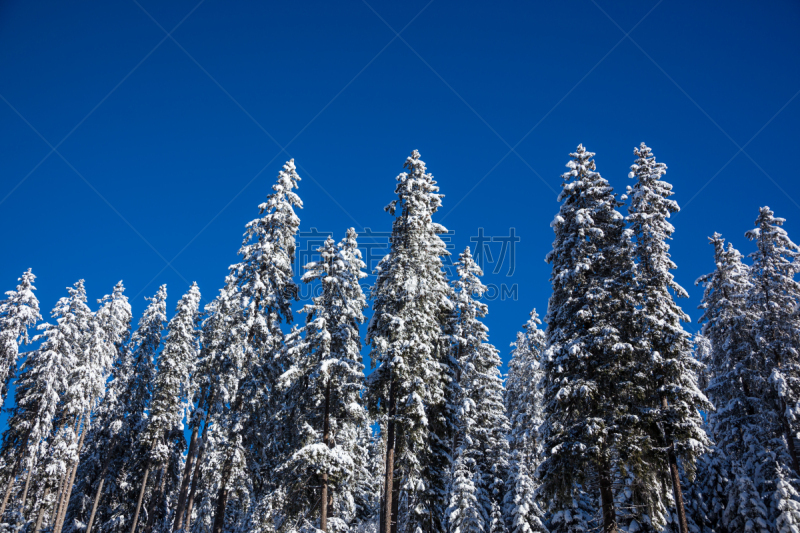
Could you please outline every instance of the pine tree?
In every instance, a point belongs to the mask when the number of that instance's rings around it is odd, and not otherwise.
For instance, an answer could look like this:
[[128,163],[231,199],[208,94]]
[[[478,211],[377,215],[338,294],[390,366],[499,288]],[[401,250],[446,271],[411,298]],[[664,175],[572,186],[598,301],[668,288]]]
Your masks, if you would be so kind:
[[240,485],[237,490],[241,496],[236,506],[247,506],[243,495],[247,494],[258,505],[268,505],[271,494],[269,479],[276,466],[269,441],[272,436],[263,432],[262,420],[269,420],[276,407],[272,397],[278,378],[282,373],[277,355],[282,348],[283,334],[279,324],[292,321],[291,301],[297,297],[297,287],[292,278],[296,235],[300,222],[293,208],[302,206],[302,202],[294,191],[299,181],[294,161],[290,160],[285,164],[267,201],[259,205],[260,217],[248,223],[239,253],[242,261],[232,266],[226,284],[230,297],[238,299],[237,313],[230,325],[243,333],[244,367],[236,395],[225,417],[229,434],[220,441],[226,448],[218,484],[214,516],[213,533],[221,533],[226,521],[226,511],[233,481],[245,473],[236,473],[237,464],[242,464],[240,458],[244,457],[249,471],[247,475],[256,484],[251,489]]
[[286,489],[288,493],[284,506],[285,520],[296,521],[300,514],[307,520],[318,514],[320,518],[319,527],[322,531],[345,531],[355,518],[355,469],[365,452],[358,440],[360,430],[366,422],[366,413],[361,404],[361,392],[364,380],[359,325],[364,322],[363,310],[367,304],[359,282],[366,274],[362,272],[364,265],[357,244],[355,231],[351,228],[338,247],[330,237],[319,250],[320,260],[305,265],[304,282],[321,281],[322,292],[302,309],[307,315],[304,339],[297,343],[288,343],[280,385],[284,391],[280,417],[289,423],[280,430],[290,444],[283,450],[286,458],[278,470],[277,485]]
[[567,531],[579,526],[570,525],[581,505],[581,487],[585,487],[590,475],[596,473],[603,518],[603,532],[617,532],[617,514],[614,504],[613,483],[614,462],[620,453],[631,449],[625,442],[635,438],[638,432],[631,431],[626,403],[626,361],[632,350],[618,317],[629,307],[623,275],[631,270],[629,249],[622,215],[615,209],[621,205],[606,181],[596,171],[593,154],[580,145],[567,166],[570,170],[562,176],[561,209],[552,224],[556,238],[546,260],[552,265],[553,292],[548,305],[547,349],[544,358],[545,382],[544,394],[545,420],[543,427],[545,456],[540,471],[543,497],[554,502],[551,531]]
[[86,301],[84,284],[82,279],[68,290],[69,296],[60,299],[51,314],[57,324],[44,324],[38,327],[44,331],[33,340],[44,339],[38,349],[30,353],[22,368],[16,390],[16,404],[8,421],[8,428],[3,435],[2,449],[0,453],[8,466],[5,495],[0,510],[0,517],[4,514],[16,477],[24,472],[25,482],[22,494],[18,499],[20,512],[24,514],[31,480],[35,479],[42,492],[36,499],[38,509],[49,510],[52,499],[47,500],[53,489],[66,475],[66,467],[63,461],[67,450],[62,448],[49,455],[54,467],[46,470],[39,468],[39,461],[46,457],[54,429],[62,424],[63,419],[54,421],[64,396],[70,387],[72,372],[82,357],[88,342],[87,335],[92,317]]
[[775,530],[779,533],[795,533],[800,530],[800,494],[787,479],[787,471],[783,468],[779,468],[775,480],[776,489],[773,495],[772,502],[772,515],[776,516],[775,525]]
[[539,485],[535,479],[535,472],[541,462],[543,449],[540,428],[544,420],[542,390],[544,375],[541,358],[545,345],[545,333],[537,328],[542,324],[534,309],[522,332],[517,333],[516,342],[511,344],[513,348],[506,385],[505,403],[510,423],[509,443],[511,454],[505,501],[505,512],[511,533],[541,533],[545,531],[542,520],[544,515],[536,498],[536,491]]
[[169,322],[161,353],[158,358],[158,369],[152,384],[152,399],[149,405],[148,419],[144,430],[138,437],[137,447],[146,451],[148,455],[131,528],[132,533],[136,531],[137,523],[150,471],[158,471],[158,482],[151,493],[146,532],[151,530],[157,516],[163,514],[162,502],[165,492],[169,494],[167,479],[171,477],[169,470],[171,466],[182,465],[182,449],[174,444],[177,434],[181,445],[183,427],[192,394],[191,379],[193,375],[199,350],[198,340],[198,310],[201,297],[199,290],[195,282],[178,303],[174,317]]
[[0,301],[0,405],[4,404],[8,391],[8,387],[17,371],[19,348],[22,344],[31,343],[27,330],[41,320],[39,309],[39,303],[33,292],[37,289],[33,286],[36,277],[29,268],[18,281],[20,282],[15,291],[6,292],[6,300]]
[[756,371],[771,382],[762,384],[761,392],[764,398],[772,404],[777,424],[776,433],[782,430],[791,460],[791,467],[796,475],[800,474],[795,439],[798,432],[797,414],[800,403],[800,352],[798,348],[797,332],[800,327],[800,316],[796,311],[800,301],[800,284],[794,278],[800,268],[800,248],[792,242],[783,228],[784,219],[776,217],[768,207],[762,207],[755,223],[756,227],[745,234],[751,240],[756,241],[757,251],[751,254],[753,261],[751,272],[753,285],[746,303],[759,314],[753,328],[758,367]]
[[451,491],[450,509],[457,510],[466,500],[465,491],[467,486],[463,472],[471,472],[474,479],[474,495],[482,521],[477,527],[471,519],[464,523],[463,512],[458,520],[449,522],[450,532],[492,531],[492,516],[504,498],[505,492],[504,482],[508,467],[508,446],[507,435],[509,428],[503,403],[504,390],[498,367],[502,364],[495,347],[488,343],[488,328],[480,321],[488,312],[488,306],[479,300],[487,290],[480,279],[482,272],[467,248],[460,256],[456,265],[459,278],[453,282],[454,291],[453,302],[456,313],[452,336],[459,372],[459,387],[461,392],[457,439],[458,446],[454,451],[462,477],[454,480],[454,487]]
[[155,377],[155,359],[161,345],[162,335],[166,322],[166,285],[161,285],[153,297],[146,298],[149,302],[130,341],[121,365],[116,370],[115,381],[119,380],[115,391],[123,391],[120,396],[121,405],[117,411],[122,418],[113,417],[112,426],[115,437],[110,446],[113,451],[107,477],[111,478],[104,487],[101,496],[106,502],[101,514],[95,519],[98,529],[114,529],[120,531],[129,531],[137,505],[137,498],[147,463],[148,451],[136,445],[147,424],[147,412],[152,396],[152,387]]
[[[117,325],[112,323],[120,317],[106,315],[119,310],[110,307],[103,307],[99,313],[86,319],[87,327],[80,350],[76,350],[76,363],[68,378],[68,387],[65,392],[62,404],[56,417],[63,425],[52,445],[53,450],[65,450],[64,459],[53,457],[58,462],[45,468],[50,471],[54,469],[64,470],[60,493],[56,503],[53,529],[54,533],[61,533],[64,523],[86,437],[90,431],[96,408],[104,396],[110,370],[117,354],[116,343],[120,332],[115,331]],[[122,316],[123,320],[126,312],[123,308]]]
[[113,293],[97,301],[101,305],[95,315],[95,321],[101,330],[108,359],[114,362],[108,372],[110,380],[96,409],[93,423],[86,431],[86,440],[76,472],[75,485],[63,526],[67,532],[73,531],[77,523],[87,524],[87,531],[93,526],[104,487],[109,477],[113,480],[115,476],[108,473],[114,471],[113,461],[118,455],[117,434],[125,422],[124,401],[127,393],[126,376],[131,372],[126,366],[128,360],[125,347],[130,337],[130,328],[132,316],[130,304],[124,294],[124,286],[120,281],[114,288]]
[[486,526],[489,520],[484,508],[479,501],[478,496],[481,492],[475,481],[480,482],[480,475],[473,471],[476,467],[473,460],[462,453],[456,460],[450,497],[450,505],[447,511],[447,517],[450,531],[455,533],[482,532],[487,531]]
[[[203,492],[203,476],[211,476],[224,459],[220,459],[221,448],[214,448],[209,442],[216,442],[209,434],[210,428],[224,432],[226,408],[235,397],[244,364],[243,335],[240,328],[232,327],[238,312],[237,303],[226,289],[221,289],[216,299],[205,307],[205,318],[202,325],[202,347],[194,381],[199,397],[190,422],[192,434],[187,462],[189,469],[184,471],[185,497],[183,504],[179,498],[173,530],[190,530],[196,503]],[[195,450],[190,448],[194,438]],[[210,513],[210,509],[204,509],[206,514]],[[185,479],[188,471],[190,479]]]
[[[661,179],[666,172],[666,165],[656,162],[651,150],[643,143],[633,151],[637,158],[628,176],[637,182],[628,189],[630,203],[628,220],[635,238],[634,248],[637,264],[635,284],[642,305],[634,316],[638,327],[637,350],[641,352],[641,365],[637,373],[644,396],[638,399],[639,417],[648,427],[658,427],[663,434],[663,442],[649,444],[654,449],[660,445],[667,448],[666,459],[671,479],[681,533],[689,533],[680,482],[679,457],[690,478],[693,478],[695,460],[705,452],[710,442],[706,436],[700,411],[713,408],[697,386],[697,375],[701,367],[692,355],[691,338],[680,323],[690,319],[674,301],[674,297],[689,297],[670,272],[677,267],[670,258],[668,241],[675,230],[668,220],[671,214],[679,211],[678,204],[669,198],[674,194],[671,185]],[[664,471],[664,461],[650,455],[651,460],[637,465],[637,477],[648,478],[653,471]]]
[[732,475],[732,486],[729,492],[729,499],[723,517],[723,523],[728,531],[754,533],[765,533],[770,532],[768,511],[761,497],[750,476],[745,473],[740,465],[734,465]]
[[377,280],[372,292],[374,314],[368,328],[367,343],[371,345],[372,366],[378,366],[368,379],[368,397],[372,415],[386,418],[386,462],[384,486],[382,532],[426,530],[442,530],[446,495],[446,473],[450,470],[447,410],[446,402],[449,372],[449,350],[445,350],[442,341],[442,323],[451,309],[448,284],[442,268],[442,257],[449,253],[439,235],[447,230],[431,220],[441,205],[441,195],[418,152],[414,151],[404,165],[407,170],[398,176],[395,192],[398,196],[385,210],[396,217],[393,226],[390,253],[379,263]]

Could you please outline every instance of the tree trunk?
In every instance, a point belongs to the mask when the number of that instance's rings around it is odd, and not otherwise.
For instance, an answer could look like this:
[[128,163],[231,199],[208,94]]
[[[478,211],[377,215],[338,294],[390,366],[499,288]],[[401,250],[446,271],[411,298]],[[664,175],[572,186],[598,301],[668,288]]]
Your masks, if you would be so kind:
[[795,475],[800,475],[800,469],[794,439],[794,435],[792,434],[792,430],[786,415],[787,406],[785,401],[782,397],[780,401],[781,409],[780,417],[782,421],[786,439],[787,441],[787,445]]
[[231,453],[227,459],[224,467],[217,498],[217,504],[213,524],[212,533],[222,533],[224,527],[225,517],[225,512],[227,504],[228,492],[228,484],[232,471],[232,464],[233,458]]
[[214,398],[213,394],[207,404],[202,434],[200,438],[200,448],[197,457],[191,483],[191,487],[187,501],[184,524],[186,532],[190,530],[191,518],[196,492],[199,486],[202,471],[201,466],[206,446],[206,438],[210,415]]
[[96,513],[101,495],[105,479],[105,470],[100,479],[94,498],[89,521],[88,522],[86,530],[86,533],[90,533],[95,519]]
[[[668,452],[667,452],[671,478],[673,487],[673,494],[677,511],[679,524],[679,529],[680,533],[688,533],[688,527],[681,487],[679,471],[675,452],[675,448],[670,431],[665,428],[664,435],[668,445]],[[662,397],[662,406],[665,410],[668,406],[668,401],[666,397]]]
[[[58,495],[55,501],[54,515],[52,518],[52,524],[53,532],[56,533],[60,517],[63,498],[67,489],[67,485],[71,472],[71,467],[67,464],[64,472],[59,483],[59,488]],[[74,444],[78,437],[77,437],[83,417],[83,413],[79,416],[76,416],[75,419],[73,432],[75,436]]]
[[33,472],[33,468],[29,468],[28,471],[21,500],[20,509],[20,513],[24,518],[25,512],[25,507],[28,493]]
[[181,482],[180,490],[175,515],[175,520],[173,526],[173,531],[179,530],[183,524],[183,519],[189,487],[190,478],[194,463],[195,456],[197,455],[197,440],[199,431],[199,427],[195,426],[192,432],[185,466]]
[[[44,503],[40,506],[39,510],[34,530],[36,533],[40,533],[42,526],[45,509]],[[45,501],[49,495],[50,489],[46,488],[43,495],[43,501]]]
[[11,471],[4,495],[2,503],[0,506],[0,521],[5,513],[10,495],[15,481],[17,472],[19,468],[22,458],[22,452],[21,451]]
[[678,515],[679,523],[680,533],[688,533],[688,526],[683,498],[682,494],[680,478],[674,444],[671,442],[668,449],[668,456],[674,496]]
[[99,482],[93,500],[92,508],[89,521],[86,529],[86,533],[90,533],[92,528],[99,502],[103,493],[103,488],[108,469],[113,458],[118,444],[116,436],[113,440],[103,464],[99,478]]
[[395,435],[395,421],[394,419],[396,407],[395,388],[395,383],[393,379],[390,384],[390,389],[388,411],[386,452],[384,489],[384,513],[383,524],[384,530],[380,533],[391,533],[392,519],[392,495],[394,484]]
[[131,527],[130,533],[135,533],[138,524],[139,516],[146,487],[151,467],[149,463],[146,467],[141,485],[140,492],[137,500],[137,504]]
[[203,436],[201,439],[202,442],[197,457],[191,483],[191,487],[187,501],[184,524],[186,532],[190,529],[193,507],[197,490],[201,480],[201,466],[206,446],[205,435],[206,431],[204,426]]
[[59,514],[60,516],[60,508],[63,497],[66,490],[66,485],[70,474],[71,468],[67,467],[61,478],[56,499],[54,503],[53,516],[51,516],[51,526],[54,532],[57,525]]
[[[402,470],[398,469],[395,465],[394,470],[394,474],[398,474],[398,470],[400,475],[393,475],[392,494],[391,517],[391,533],[398,533],[399,518],[400,486],[402,474]],[[394,457],[396,462],[403,452],[404,448],[404,433],[402,425],[398,424],[395,430],[395,452]]]
[[[75,478],[80,461],[80,454],[85,440],[85,436],[88,428],[88,424],[84,422],[84,427],[78,442],[77,451],[77,459],[71,469],[68,479],[68,483],[65,489],[65,493],[60,504],[60,509],[56,518],[57,522],[53,533],[61,533],[68,508],[70,498],[74,483]],[[86,419],[88,423],[88,415]]]
[[615,533],[618,531],[614,503],[614,497],[612,483],[611,469],[607,458],[603,457],[598,465],[598,471],[603,520],[603,533]]
[[161,501],[164,492],[167,474],[166,470],[166,466],[162,466],[159,475],[159,481],[157,485],[157,489],[153,495],[149,506],[148,517],[144,531],[144,533],[150,533],[154,525],[157,512],[157,508]]
[[[329,501],[328,490],[329,492],[328,479],[328,471],[323,471],[322,476],[321,501],[321,510],[320,529],[325,533],[327,533],[327,525]],[[330,429],[329,420],[330,414],[331,384],[332,378],[329,377],[325,392],[325,398],[323,420],[323,444],[330,448]]]

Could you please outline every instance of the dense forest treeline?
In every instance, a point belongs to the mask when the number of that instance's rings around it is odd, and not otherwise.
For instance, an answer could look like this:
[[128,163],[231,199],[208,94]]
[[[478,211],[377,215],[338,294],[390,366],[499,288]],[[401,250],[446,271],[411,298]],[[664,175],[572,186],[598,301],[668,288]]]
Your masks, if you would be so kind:
[[[800,485],[797,448],[800,425],[800,252],[769,207],[763,207],[747,236],[755,245],[749,262],[717,233],[711,237],[715,270],[696,281],[704,288],[702,334],[691,336],[683,327],[689,319],[676,301],[687,294],[672,276],[670,215],[679,211],[663,165],[643,142],[636,150],[626,194],[618,195],[596,170],[593,154],[580,145],[570,157],[552,227],[555,237],[549,255],[552,290],[544,323],[534,310],[513,344],[508,376],[501,376],[499,351],[489,342],[481,269],[467,248],[458,257],[454,279],[448,279],[441,259],[449,254],[440,236],[448,231],[434,220],[443,197],[416,150],[407,158],[387,211],[394,217],[390,252],[379,262],[375,284],[365,293],[360,280],[367,276],[354,229],[347,230],[339,243],[329,236],[299,280],[293,275],[300,200],[295,162],[286,162],[257,218],[247,224],[238,258],[213,300],[204,306],[196,283],[183,295],[168,320],[166,286],[160,286],[136,324],[121,282],[91,310],[82,279],[69,289],[43,324],[31,269],[0,304],[0,402],[14,396],[0,450],[0,530],[20,532],[175,532],[586,533],[591,532],[800,533]],[[300,282],[321,287],[301,309],[305,321],[292,322]],[[369,350],[371,370],[365,377],[362,348]]]

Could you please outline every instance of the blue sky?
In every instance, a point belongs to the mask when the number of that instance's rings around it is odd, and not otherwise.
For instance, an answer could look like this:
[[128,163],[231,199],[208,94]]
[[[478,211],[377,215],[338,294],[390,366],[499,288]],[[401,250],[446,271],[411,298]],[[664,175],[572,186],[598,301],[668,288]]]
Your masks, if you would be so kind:
[[[115,0],[103,2],[5,1],[0,4],[0,98],[0,289],[10,290],[23,270],[33,267],[44,316],[73,282],[84,277],[92,304],[122,278],[137,317],[160,283],[168,284],[170,315],[180,295],[196,280],[207,302],[217,293],[239,246],[245,223],[255,217],[283,162],[293,156],[299,166],[302,231],[314,228],[339,240],[348,226],[386,233],[393,219],[382,208],[393,199],[394,180],[412,149],[419,149],[446,197],[439,219],[450,231],[455,253],[477,236],[519,236],[512,275],[508,250],[497,273],[487,273],[486,282],[516,288],[519,297],[490,300],[489,333],[503,355],[533,306],[544,314],[550,290],[548,265],[543,261],[553,239],[549,224],[558,209],[556,194],[568,155],[580,142],[595,153],[599,172],[623,193],[634,147],[644,140],[665,163],[683,211],[672,220],[677,229],[672,247],[677,279],[692,295],[683,308],[696,320],[701,291],[693,281],[714,267],[707,237],[718,230],[746,254],[753,250],[744,237],[762,204],[788,219],[786,230],[800,242],[800,186],[792,163],[798,155],[800,6],[797,2],[612,2],[608,0],[488,3],[433,1],[258,2]],[[503,242],[488,244],[495,270]]]

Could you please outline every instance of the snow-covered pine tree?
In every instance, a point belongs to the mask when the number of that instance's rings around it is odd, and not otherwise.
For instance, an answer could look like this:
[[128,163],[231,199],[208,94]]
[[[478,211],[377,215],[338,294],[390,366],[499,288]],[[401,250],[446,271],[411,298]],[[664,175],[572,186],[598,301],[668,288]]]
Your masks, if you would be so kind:
[[254,492],[241,490],[238,506],[249,505],[243,498],[244,493],[257,504],[271,496],[268,481],[276,465],[271,461],[278,458],[270,453],[270,435],[263,432],[264,421],[269,420],[275,406],[271,396],[274,392],[278,377],[283,373],[276,356],[282,346],[283,336],[280,323],[292,321],[291,301],[297,297],[297,287],[293,279],[293,268],[296,234],[300,222],[293,208],[302,208],[302,202],[294,191],[300,181],[293,159],[284,165],[266,202],[259,205],[260,217],[247,224],[242,246],[239,251],[242,261],[230,267],[230,274],[227,279],[227,289],[232,298],[238,298],[237,313],[231,326],[242,330],[245,361],[242,381],[225,417],[230,434],[224,439],[227,450],[220,475],[215,506],[213,532],[221,533],[226,520],[226,510],[237,455],[246,457],[249,478],[255,483]]
[[632,269],[623,216],[615,209],[621,205],[606,180],[597,173],[592,154],[580,144],[567,166],[570,170],[562,175],[561,207],[552,224],[556,238],[546,260],[552,265],[553,292],[548,305],[547,349],[544,358],[545,381],[544,394],[545,418],[543,426],[545,457],[539,469],[543,498],[552,501],[551,531],[569,531],[578,526],[569,525],[582,505],[582,493],[592,475],[596,475],[604,533],[618,531],[612,477],[619,454],[633,449],[627,444],[639,437],[629,420],[626,380],[632,352],[620,318],[630,307],[625,275]]
[[772,516],[775,516],[775,531],[778,533],[795,533],[800,530],[800,494],[788,480],[788,473],[784,467],[778,467],[775,477],[775,485],[776,489],[772,498]]
[[113,293],[98,300],[99,308],[95,315],[95,321],[103,331],[102,337],[104,341],[108,359],[114,362],[109,370],[110,380],[106,387],[102,400],[95,410],[94,420],[87,433],[84,447],[76,473],[75,487],[70,499],[63,527],[67,533],[71,533],[78,524],[86,524],[87,531],[91,530],[99,503],[107,477],[116,478],[112,473],[109,477],[109,472],[113,470],[112,463],[118,452],[116,444],[116,434],[124,423],[125,415],[123,411],[125,397],[128,389],[126,378],[130,372],[125,346],[130,337],[130,328],[132,316],[130,304],[124,293],[124,287],[121,281],[114,287]]
[[306,283],[320,281],[322,292],[302,309],[307,315],[304,340],[287,349],[280,385],[284,392],[279,418],[287,421],[280,430],[289,444],[284,449],[285,458],[274,481],[287,492],[281,520],[297,521],[301,514],[307,522],[319,515],[319,528],[323,531],[347,531],[355,517],[355,469],[365,452],[358,440],[359,430],[368,421],[360,399],[364,378],[359,327],[364,321],[363,310],[367,304],[359,282],[365,276],[355,230],[351,228],[338,247],[330,236],[319,250],[320,260],[305,265],[306,272],[302,279]]
[[[488,343],[488,329],[481,321],[488,312],[488,306],[479,300],[488,289],[481,281],[482,272],[467,247],[456,264],[458,277],[453,283],[453,301],[455,312],[452,330],[452,344],[459,370],[460,407],[454,454],[460,477],[453,481],[454,485],[450,492],[450,516],[456,515],[449,523],[449,531],[467,533],[492,530],[492,516],[503,501],[506,492],[504,484],[508,468],[508,435],[509,425],[503,402],[504,389],[499,369],[501,362],[495,347]],[[469,485],[465,477],[467,472],[471,472],[473,489],[478,508],[474,511],[482,521],[476,524],[470,514],[459,510],[467,500],[465,492]]]
[[[484,508],[479,501],[478,496],[482,492],[475,482],[480,483],[480,473],[475,473],[476,467],[473,460],[462,453],[455,461],[454,470],[450,491],[450,504],[447,510],[447,521],[450,531],[459,533],[463,532],[478,533],[488,532],[486,526],[489,520]],[[462,426],[463,429],[470,430],[471,420],[467,420]]]
[[106,503],[102,508],[98,508],[98,515],[95,519],[99,530],[130,531],[130,526],[137,504],[137,499],[149,452],[136,445],[139,437],[147,425],[147,412],[152,396],[152,387],[155,377],[155,358],[161,344],[162,334],[167,321],[166,312],[167,285],[161,285],[153,297],[146,298],[149,303],[139,321],[137,330],[133,334],[117,374],[115,380],[119,379],[119,390],[125,390],[120,396],[121,406],[117,411],[123,418],[113,418],[112,425],[115,437],[109,445],[111,455],[106,484],[96,497],[105,499]]
[[15,395],[16,402],[8,421],[8,429],[4,432],[1,453],[7,467],[5,492],[0,511],[0,517],[4,514],[12,490],[19,475],[23,475],[25,480],[21,495],[16,499],[19,511],[28,519],[25,509],[29,490],[32,480],[38,490],[35,508],[48,512],[53,504],[52,491],[58,489],[59,482],[63,483],[66,470],[63,460],[65,449],[51,457],[57,468],[47,470],[39,468],[39,460],[44,457],[55,428],[62,424],[63,420],[54,420],[70,383],[69,378],[87,344],[87,336],[92,318],[91,312],[86,304],[85,283],[81,280],[68,290],[69,296],[60,299],[51,313],[57,324],[43,324],[38,328],[44,331],[33,340],[44,339],[39,347],[28,355],[17,383]]
[[446,229],[431,219],[441,205],[439,190],[416,149],[404,164],[407,171],[398,175],[395,193],[399,196],[385,209],[396,218],[393,224],[390,253],[379,263],[377,280],[372,292],[374,313],[368,328],[367,343],[371,345],[372,367],[378,366],[368,379],[368,398],[372,415],[386,418],[386,462],[384,486],[382,532],[414,532],[417,527],[429,531],[441,531],[446,502],[446,473],[450,470],[447,410],[448,365],[449,350],[444,350],[441,341],[443,319],[453,308],[448,298],[449,288],[442,266],[442,257],[449,253],[439,235]]
[[705,362],[706,393],[717,409],[707,414],[709,431],[716,444],[705,460],[701,479],[706,488],[705,494],[708,501],[710,521],[720,524],[726,523],[723,514],[729,498],[729,491],[754,484],[748,477],[754,473],[737,466],[735,479],[731,461],[738,465],[747,465],[751,450],[761,449],[763,432],[761,415],[765,410],[762,399],[750,392],[763,389],[763,373],[757,372],[752,330],[758,317],[756,311],[747,304],[746,299],[752,287],[748,266],[742,262],[742,255],[729,243],[726,248],[724,238],[716,232],[709,240],[714,248],[715,271],[699,278],[696,283],[704,285],[704,296],[699,308],[704,311],[699,320],[703,325],[703,334],[711,342],[711,350]]
[[725,509],[722,524],[727,532],[766,533],[770,531],[769,517],[767,508],[752,480],[750,475],[744,472],[742,466],[734,463],[732,473],[731,486],[728,492],[728,502]]
[[505,404],[510,424],[509,440],[510,456],[504,512],[510,533],[545,533],[546,529],[542,521],[544,516],[536,497],[536,491],[539,485],[535,479],[535,472],[541,462],[542,452],[542,441],[539,429],[544,420],[542,389],[544,374],[541,358],[545,345],[545,334],[539,328],[541,322],[534,308],[522,332],[517,333],[516,342],[512,343],[513,350],[506,382]]
[[5,403],[9,384],[17,372],[17,368],[20,345],[30,343],[28,329],[42,319],[39,310],[39,303],[33,291],[36,290],[33,284],[36,276],[29,269],[17,280],[20,282],[15,291],[9,291],[5,293],[6,299],[0,302],[0,407]]
[[681,533],[689,533],[681,488],[678,456],[689,477],[693,479],[695,460],[706,451],[710,442],[703,428],[703,421],[700,411],[707,411],[713,408],[697,386],[697,375],[701,367],[692,354],[691,336],[680,323],[690,320],[673,298],[689,296],[669,272],[677,267],[670,257],[668,240],[672,238],[675,229],[668,220],[671,214],[679,211],[678,203],[670,199],[673,194],[672,185],[662,180],[667,168],[665,164],[657,162],[650,148],[642,143],[634,152],[637,158],[628,177],[637,181],[628,191],[630,201],[628,220],[634,236],[634,249],[637,265],[634,284],[641,304],[634,315],[637,332],[636,350],[640,364],[634,379],[642,396],[636,399],[640,421],[646,425],[644,433],[651,434],[656,426],[663,434],[663,442],[648,442],[645,447],[652,449],[664,446],[668,450],[663,460],[651,454],[648,461],[638,461],[633,471],[639,477],[646,478],[657,472],[669,470]]
[[[70,317],[66,320],[59,320],[60,333],[65,333],[62,341],[69,345],[61,348],[71,363],[66,379],[66,386],[62,393],[52,422],[54,431],[42,445],[40,453],[41,463],[32,479],[35,487],[39,488],[35,505],[31,510],[37,514],[37,524],[46,519],[54,532],[60,533],[62,512],[71,489],[74,471],[88,424],[91,411],[105,387],[101,367],[104,362],[102,331],[98,336],[96,321],[87,304],[83,280],[74,285],[76,292],[72,302]],[[25,498],[28,492],[27,487],[23,491],[21,507],[24,516]]]
[[772,405],[779,428],[775,428],[776,433],[782,430],[791,461],[794,476],[800,475],[795,439],[798,435],[800,407],[800,349],[797,332],[800,328],[800,315],[797,311],[800,301],[800,284],[794,279],[800,269],[800,247],[793,243],[782,227],[786,219],[775,217],[770,207],[762,207],[755,223],[756,227],[745,234],[751,240],[756,241],[757,250],[751,254],[753,264],[750,270],[753,284],[746,303],[759,314],[752,328],[761,376],[769,378],[769,384],[765,383],[761,391],[754,389],[753,393],[762,392],[764,398]]
[[148,454],[147,460],[132,521],[131,533],[135,533],[149,474],[152,470],[158,472],[157,481],[151,492],[145,532],[150,533],[157,519],[162,519],[166,513],[164,496],[171,494],[176,483],[175,474],[183,465],[183,423],[190,405],[192,393],[192,379],[197,361],[199,349],[198,310],[201,297],[199,289],[195,282],[178,303],[175,314],[169,322],[162,350],[158,357],[158,368],[152,386],[152,399],[149,405],[147,423],[142,433],[138,437],[136,446]]
[[[185,489],[183,485],[176,509],[173,531],[181,529],[190,530],[196,503],[206,484],[202,480],[204,474],[212,477],[224,460],[219,453],[225,449],[211,447],[208,441],[218,442],[209,436],[209,427],[227,433],[222,417],[235,397],[244,364],[242,334],[241,328],[233,327],[237,313],[237,300],[233,299],[227,289],[223,288],[213,302],[205,307],[205,318],[202,325],[202,346],[194,383],[200,394],[190,422],[192,429],[187,465],[182,482],[188,485],[184,503],[180,501]],[[210,515],[210,510],[205,508],[205,515]],[[211,460],[206,460],[206,454],[211,455]],[[185,479],[188,471],[191,479]],[[190,448],[194,441],[195,451]]]
[[[56,417],[64,425],[56,436],[51,449],[56,450],[62,449],[66,451],[64,459],[52,458],[61,462],[47,467],[48,471],[56,468],[65,470],[63,482],[56,504],[53,528],[53,533],[61,533],[69,504],[81,455],[87,434],[91,429],[96,407],[105,394],[109,373],[117,355],[116,343],[121,332],[115,331],[118,325],[112,322],[125,317],[125,309],[116,309],[104,306],[99,313],[87,319],[88,328],[84,335],[84,343],[80,350],[76,350],[76,363],[68,378],[68,386]],[[121,317],[106,315],[121,311]]]

